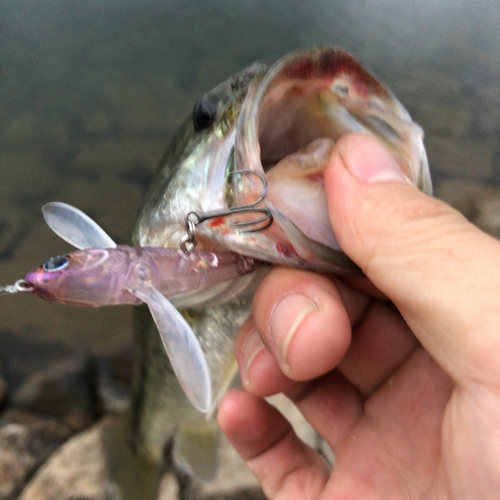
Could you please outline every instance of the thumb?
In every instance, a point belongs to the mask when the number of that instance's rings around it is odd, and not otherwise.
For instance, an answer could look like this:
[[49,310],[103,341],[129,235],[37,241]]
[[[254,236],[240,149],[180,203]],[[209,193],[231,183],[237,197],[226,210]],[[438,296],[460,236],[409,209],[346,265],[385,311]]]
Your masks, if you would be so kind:
[[357,263],[371,281],[395,304],[418,339],[456,382],[479,381],[486,383],[498,380],[498,362],[500,351],[500,243],[479,230],[448,205],[424,194],[405,180],[392,156],[375,138],[359,134],[344,136],[338,143],[325,172],[325,183],[332,225],[341,247],[352,260]]

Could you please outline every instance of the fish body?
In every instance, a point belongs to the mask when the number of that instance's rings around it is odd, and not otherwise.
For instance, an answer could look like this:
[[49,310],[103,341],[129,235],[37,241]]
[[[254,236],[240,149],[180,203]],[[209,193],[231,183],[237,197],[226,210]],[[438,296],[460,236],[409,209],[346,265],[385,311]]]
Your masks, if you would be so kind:
[[[328,46],[289,54],[270,67],[255,63],[205,94],[195,105],[193,113],[180,128],[167,150],[139,215],[133,238],[134,245],[177,248],[185,232],[186,215],[193,211],[200,213],[255,205],[263,193],[262,176],[266,179],[268,192],[260,205],[273,215],[273,224],[263,231],[245,232],[237,229],[237,223],[253,221],[258,214],[246,213],[210,219],[196,227],[197,248],[215,251],[230,251],[273,264],[305,268],[324,273],[360,273],[359,269],[340,249],[329,222],[323,180],[324,167],[336,141],[347,132],[363,132],[379,138],[394,156],[408,180],[430,195],[432,189],[422,131],[395,97],[350,55]],[[215,428],[198,433],[183,431],[198,424],[206,429],[206,418],[193,410],[180,390],[162,350],[155,328],[145,311],[137,312],[136,343],[136,363],[132,407],[132,441],[136,449],[153,462],[160,461],[165,440],[175,434],[174,457],[187,472],[208,479],[214,475],[216,464],[212,454],[206,453],[206,460],[199,460],[207,450],[199,443],[212,442],[208,436]],[[207,359],[213,384],[213,413],[219,400],[231,383],[237,370],[233,350],[235,333],[250,313],[252,295],[266,270],[261,270],[233,281],[228,281],[196,292],[196,303],[182,297],[175,303],[198,338]],[[241,171],[252,171],[257,175],[234,175]]]

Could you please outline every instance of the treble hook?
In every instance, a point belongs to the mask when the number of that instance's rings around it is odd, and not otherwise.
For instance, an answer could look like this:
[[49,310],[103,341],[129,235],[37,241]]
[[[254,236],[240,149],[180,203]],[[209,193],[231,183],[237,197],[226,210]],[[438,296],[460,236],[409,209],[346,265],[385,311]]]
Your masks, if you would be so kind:
[[182,238],[180,244],[181,249],[187,254],[191,252],[197,244],[195,233],[197,226],[207,220],[221,217],[225,217],[237,214],[255,213],[264,215],[260,218],[255,220],[244,222],[240,222],[233,225],[238,228],[253,226],[253,228],[242,230],[242,232],[249,233],[262,231],[270,227],[273,222],[273,217],[269,209],[257,206],[265,199],[268,191],[268,184],[266,178],[261,173],[250,170],[231,171],[228,175],[255,175],[260,179],[263,185],[262,194],[255,202],[247,205],[203,212],[199,211],[193,211],[188,213],[185,218],[185,223],[186,233]]

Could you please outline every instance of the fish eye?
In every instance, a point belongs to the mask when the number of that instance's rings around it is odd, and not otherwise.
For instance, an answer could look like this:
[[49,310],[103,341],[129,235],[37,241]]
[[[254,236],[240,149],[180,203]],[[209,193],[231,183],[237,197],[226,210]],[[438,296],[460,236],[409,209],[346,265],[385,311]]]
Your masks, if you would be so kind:
[[69,264],[69,260],[67,257],[63,256],[58,256],[50,259],[43,265],[43,269],[46,271],[51,272],[59,271],[65,269]]
[[204,130],[209,127],[212,123],[216,115],[217,111],[217,105],[209,100],[206,96],[202,96],[195,104],[193,111],[193,123],[196,130],[199,131]]

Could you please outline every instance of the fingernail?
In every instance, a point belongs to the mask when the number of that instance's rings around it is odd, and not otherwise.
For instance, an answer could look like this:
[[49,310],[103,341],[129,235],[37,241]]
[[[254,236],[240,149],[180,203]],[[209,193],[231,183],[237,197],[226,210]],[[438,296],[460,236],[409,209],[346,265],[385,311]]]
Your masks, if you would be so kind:
[[308,314],[318,309],[317,305],[309,298],[303,294],[295,293],[287,296],[280,301],[273,310],[270,322],[271,334],[277,348],[285,362],[288,363],[288,349],[299,326]]
[[260,337],[256,329],[254,327],[247,335],[241,347],[243,355],[243,369],[244,373],[242,377],[244,384],[248,384],[249,380],[248,374],[251,365],[256,356],[265,348],[265,346]]
[[382,182],[398,182],[409,183],[397,162],[389,152],[377,139],[368,136],[361,139],[363,140],[352,141],[346,144],[339,142],[339,153],[347,169],[357,178],[362,181],[371,183]]

